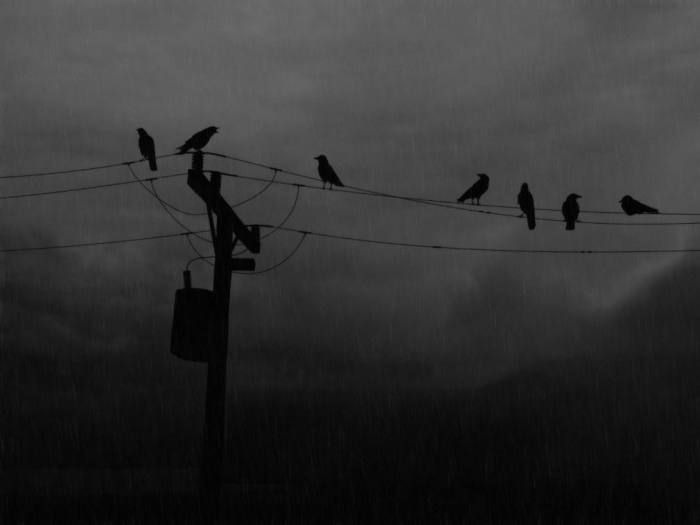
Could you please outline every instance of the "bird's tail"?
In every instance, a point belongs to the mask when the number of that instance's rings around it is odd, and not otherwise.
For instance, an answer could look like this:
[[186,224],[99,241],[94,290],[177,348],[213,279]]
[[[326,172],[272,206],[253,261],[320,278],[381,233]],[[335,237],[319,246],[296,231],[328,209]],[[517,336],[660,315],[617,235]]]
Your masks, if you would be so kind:
[[567,221],[566,224],[566,230],[574,230],[575,228],[575,221]]
[[534,213],[531,213],[527,214],[527,221],[528,227],[530,230],[534,230],[536,225],[535,222],[535,217]]
[[156,157],[154,156],[150,156],[148,160],[149,162],[149,167],[151,171],[157,171],[158,168],[157,167]]
[[653,214],[657,214],[659,213],[658,209],[653,208],[649,207],[648,206],[647,213]]

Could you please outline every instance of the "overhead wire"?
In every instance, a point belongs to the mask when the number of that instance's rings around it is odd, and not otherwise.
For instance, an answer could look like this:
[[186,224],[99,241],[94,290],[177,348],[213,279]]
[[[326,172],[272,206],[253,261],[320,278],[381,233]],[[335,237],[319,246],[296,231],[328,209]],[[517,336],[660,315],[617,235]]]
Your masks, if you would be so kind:
[[[417,197],[383,192],[357,186],[346,185],[333,191],[337,192],[371,196],[417,203],[449,209],[481,214],[517,218],[521,218],[520,214],[514,214],[495,212],[488,209],[506,209],[519,210],[519,206],[499,204],[480,204],[475,206],[482,209],[476,209],[474,205],[458,204],[452,201]],[[240,206],[260,196],[274,184],[287,185],[291,186],[296,183],[276,180],[277,173],[281,173],[316,181],[317,178],[297,172],[229,155],[212,152],[202,152],[208,155],[228,159],[273,171],[273,177],[268,179],[221,172],[225,175],[265,183],[265,187],[246,199],[236,203],[232,207]],[[117,182],[45,191],[0,196],[0,200],[26,198],[113,187],[131,184],[130,180]],[[144,162],[144,160],[136,160],[81,168],[0,176],[0,179],[9,179],[84,172],[130,165]],[[582,224],[613,226],[686,226],[700,224],[700,221],[675,221],[629,222],[578,220]],[[622,211],[582,209],[581,214],[593,214],[626,215]],[[204,216],[205,212],[193,212],[182,209],[171,203],[167,203],[170,208],[185,215],[194,216]],[[659,212],[659,216],[700,216],[700,212]],[[142,179],[147,181],[164,179],[186,175],[184,173],[175,174]],[[536,212],[561,212],[556,208],[538,207]],[[562,220],[546,217],[537,217],[540,222],[562,222]],[[305,185],[304,187],[309,189],[324,190],[320,187]],[[167,154],[156,158],[163,158],[175,156],[179,154]]]
[[262,270],[249,272],[239,271],[235,271],[231,273],[247,275],[258,275],[270,272],[278,268],[287,262],[298,252],[306,238],[308,233],[306,232],[299,232],[301,236],[297,244],[288,255],[281,260],[269,267]]
[[[120,167],[125,165],[146,162],[146,159],[106,164],[86,167],[61,170],[35,172],[6,175],[0,175],[0,179],[16,179],[38,177],[67,174],[87,172]],[[156,158],[159,159],[176,156],[176,153],[157,156]]]
[[125,165],[135,181],[139,182],[143,189],[154,198],[155,198],[160,205],[172,220],[179,226],[189,234],[194,236],[208,243],[212,243],[212,241],[206,237],[198,233],[194,232],[174,215],[164,201],[160,197],[152,180],[150,189],[146,185],[136,174],[133,170],[130,164]]
[[[216,152],[204,152],[205,154],[230,160],[257,167],[275,170],[288,175],[303,178],[308,180],[317,181],[319,177],[315,177],[298,172],[230,155]],[[605,210],[583,209],[581,213],[624,215],[624,212],[615,210]],[[409,197],[401,197],[410,200],[452,205],[455,201]],[[478,205],[486,208],[503,209],[509,209],[520,210],[519,206],[500,204],[481,204]],[[700,212],[660,212],[659,215],[680,216],[700,216]],[[349,185],[344,185],[344,188],[378,194],[382,193],[370,189]],[[560,208],[537,207],[536,211],[561,212]]]
[[[317,231],[283,226],[260,224],[260,228],[269,228],[323,238],[378,245],[437,250],[473,252],[528,254],[640,254],[700,253],[700,248],[656,249],[575,249],[570,250],[558,249],[526,249],[481,247],[397,241],[378,239]],[[191,232],[179,232],[140,237],[136,237],[77,243],[46,245],[30,247],[0,249],[0,253],[6,254],[72,248],[78,248],[125,243],[147,241],[186,236],[192,233],[205,233],[209,230],[200,230]]]
[[[476,209],[445,201],[438,201],[369,190],[357,187],[342,187],[332,190],[328,190],[318,186],[284,181],[275,181],[274,184],[289,186],[296,186],[301,188],[322,191],[328,191],[356,195],[390,199],[410,202],[470,213],[498,216],[519,219],[523,218],[522,214],[515,214]],[[576,222],[583,224],[613,226],[666,226],[699,225],[700,221],[636,222],[602,221],[579,220]],[[257,177],[213,170],[205,171],[215,171],[223,176],[259,182],[268,182],[268,179],[262,179]],[[537,221],[562,223],[564,219],[556,219],[548,217],[538,217]],[[582,215],[587,212],[581,211]]]
[[[17,248],[4,248],[0,249],[0,253],[5,254],[28,252],[44,251],[62,249],[81,248],[108,245],[123,244],[127,243],[151,241],[172,238],[180,237],[185,235],[189,235],[188,232],[179,232],[175,233],[159,234],[148,236],[136,237],[84,242],[47,245]],[[208,230],[201,230],[196,233],[203,233]]]
[[[120,181],[109,183],[82,186],[37,192],[33,192],[7,195],[0,195],[0,200],[19,199],[24,198],[44,196],[85,191],[122,186],[134,184],[138,182],[148,182],[161,179],[167,179],[184,176],[187,173],[174,173],[176,174],[163,175],[136,180]],[[127,166],[129,164],[123,164]]]
[[[436,244],[396,241],[372,239],[363,237],[329,233],[286,227],[278,227],[277,230],[301,233],[305,233],[311,236],[378,245],[439,250],[475,252],[504,253],[533,254],[639,254],[672,253],[700,253],[700,248],[658,249],[612,249],[608,250],[602,249],[567,250],[561,249],[526,249],[504,248],[494,248]],[[275,228],[275,225],[258,225],[267,228]]]

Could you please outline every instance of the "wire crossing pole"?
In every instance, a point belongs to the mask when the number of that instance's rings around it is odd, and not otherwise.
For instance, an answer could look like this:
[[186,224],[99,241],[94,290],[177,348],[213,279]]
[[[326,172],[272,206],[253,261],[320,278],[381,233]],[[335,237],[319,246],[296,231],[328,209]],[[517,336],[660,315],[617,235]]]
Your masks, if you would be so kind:
[[[238,239],[253,253],[260,253],[260,235],[258,226],[247,227],[220,194],[221,174],[212,171],[209,181],[203,174],[203,154],[197,150],[192,157],[192,168],[188,174],[188,184],[207,206],[215,252],[215,260],[213,286],[214,296],[214,344],[208,359],[204,432],[200,476],[200,484],[204,513],[211,518],[217,516],[222,482],[222,471],[225,437],[226,371],[228,340],[231,275],[233,270],[255,270],[254,259],[231,259],[234,246]],[[216,225],[215,232],[212,213],[216,215]]]

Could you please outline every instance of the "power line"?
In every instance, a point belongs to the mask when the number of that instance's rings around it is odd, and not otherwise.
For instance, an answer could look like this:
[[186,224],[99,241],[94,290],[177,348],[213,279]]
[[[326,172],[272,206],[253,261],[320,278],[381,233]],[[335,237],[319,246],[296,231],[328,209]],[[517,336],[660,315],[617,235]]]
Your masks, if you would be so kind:
[[[0,176],[0,179],[15,179],[37,177],[77,173],[107,169],[145,162],[146,159],[129,161],[79,168],[75,168],[62,170],[35,172]],[[159,159],[171,157],[178,154],[173,153],[159,156],[155,158]]]
[[158,201],[158,202],[171,219],[186,232],[206,242],[210,243],[213,241],[193,231],[175,216],[170,210],[167,204],[162,200],[158,194],[153,181],[151,181],[151,190],[145,184],[135,173],[130,165],[127,165],[128,170],[132,176],[143,188],[149,194]]
[[[445,245],[383,240],[372,239],[361,237],[312,231],[286,227],[277,227],[278,230],[293,232],[324,238],[388,246],[455,251],[502,253],[537,254],[644,254],[677,253],[695,253],[700,252],[700,248],[666,249],[645,249],[631,250],[627,249],[607,250],[560,250],[500,248],[473,247],[469,246]],[[260,227],[275,228],[275,225],[260,225]]]
[[258,275],[270,272],[278,268],[287,262],[298,252],[301,247],[307,236],[307,232],[300,232],[301,236],[297,244],[290,253],[281,260],[269,267],[262,270],[250,272],[242,272],[234,271],[233,273],[241,274],[246,275]]
[[[466,207],[458,204],[441,201],[424,199],[402,195],[374,191],[357,187],[344,187],[328,190],[318,186],[284,181],[274,181],[275,184],[319,191],[326,191],[379,198],[383,198],[409,202],[464,212],[478,214],[491,215],[510,218],[522,219],[522,215],[516,214],[497,212]],[[666,226],[699,225],[700,221],[640,222],[592,221],[579,219],[578,223],[583,224],[611,226]],[[216,172],[222,174],[220,175],[246,180],[269,183],[269,179],[262,179],[257,177],[227,172]],[[560,223],[564,222],[563,219],[557,219],[546,217],[539,217],[537,221]]]
[[[291,217],[296,209],[298,202],[301,188],[297,184],[295,196],[293,203],[285,217],[270,231],[265,234],[261,236],[261,240],[269,237],[277,232],[279,228],[285,225]],[[243,249],[235,253],[234,252],[234,256],[242,255],[248,251],[245,247]]]
[[[336,192],[360,194],[388,198],[477,213],[516,218],[520,218],[520,214],[509,214],[469,208],[467,204],[458,205],[449,200],[433,199],[387,193],[350,185],[346,185],[342,188],[336,188]],[[247,203],[266,191],[272,184],[293,185],[293,183],[274,180],[278,172],[317,182],[318,178],[293,171],[233,156],[214,152],[202,152],[208,155],[223,158],[258,167],[272,170],[274,174],[272,179],[263,179],[227,173],[222,174],[239,178],[266,182],[267,186],[252,196],[234,205],[234,207]],[[18,174],[0,176],[0,179],[9,179],[78,173],[131,165],[144,162],[144,159],[72,169]],[[128,184],[132,182],[111,183],[58,190],[1,196],[0,200],[33,197],[96,189]],[[602,225],[661,226],[693,225],[700,224],[700,221],[658,222],[649,222],[637,223],[633,222],[587,221],[581,220],[582,224]],[[584,209],[580,213],[591,214],[625,215],[623,211]],[[519,210],[519,206],[500,204],[479,204],[480,208]],[[660,216],[700,216],[700,212],[659,212]],[[191,212],[180,209],[169,203],[172,209],[186,215],[199,216],[205,213]],[[536,212],[560,212],[560,208],[537,207]],[[538,221],[555,222],[563,222],[558,219],[539,217]],[[157,159],[180,155],[175,153],[158,156]],[[153,180],[169,178],[170,176],[153,177]],[[308,189],[324,189],[306,185]]]
[[[577,250],[494,248],[420,243],[373,239],[362,237],[330,233],[273,225],[258,225],[262,228],[267,228],[325,238],[378,245],[424,249],[455,251],[499,253],[530,254],[658,254],[681,253],[700,253],[700,248],[660,249],[623,249],[603,250],[593,249]],[[31,247],[0,249],[0,253],[11,253],[28,252],[69,248],[76,248],[147,241],[185,236],[195,233],[205,233],[209,230],[197,230],[199,231],[171,233],[141,237],[137,237],[78,243],[47,245]]]
[[[293,176],[315,181],[319,180],[318,178],[297,172],[249,160],[238,157],[225,154],[210,152],[204,152],[205,154],[231,160],[249,165],[272,170]],[[394,195],[394,197],[419,202],[452,205],[456,204],[454,201],[435,199],[428,199]],[[624,211],[609,210],[581,209],[581,213],[615,215],[625,215]],[[486,208],[520,210],[519,206],[500,204],[481,204],[478,206]],[[657,215],[674,216],[700,216],[700,212],[661,212]],[[388,194],[356,186],[345,185],[344,188],[380,195],[388,196]],[[561,213],[561,208],[537,207],[536,211],[541,212],[541,211]],[[342,191],[340,188],[334,191]],[[626,223],[615,223],[618,224],[628,224]]]
[[0,200],[18,199],[68,193],[73,192],[79,192],[121,186],[134,184],[138,182],[140,183],[153,181],[161,179],[167,179],[186,175],[186,173],[176,173],[173,174],[151,177],[147,179],[141,179],[93,185],[83,186],[38,192],[4,195],[0,196]]
[[[6,254],[26,252],[30,252],[51,250],[88,247],[148,241],[179,237],[185,235],[190,235],[186,232],[179,232],[177,233],[161,234],[157,235],[106,240],[77,243],[46,245],[31,247],[0,249],[0,253]],[[202,230],[192,233],[203,233],[207,230]]]

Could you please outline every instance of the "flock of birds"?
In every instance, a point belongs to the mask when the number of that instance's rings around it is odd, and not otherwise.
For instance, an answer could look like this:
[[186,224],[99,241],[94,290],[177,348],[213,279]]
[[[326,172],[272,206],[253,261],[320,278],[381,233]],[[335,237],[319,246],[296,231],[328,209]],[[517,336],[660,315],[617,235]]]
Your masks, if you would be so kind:
[[[183,154],[191,150],[200,151],[218,131],[218,127],[210,126],[192,135],[185,143],[178,147],[178,154]],[[528,229],[534,230],[536,225],[534,199],[528,187],[527,183],[523,183],[517,198],[517,203],[527,220]],[[485,194],[489,187],[489,177],[483,173],[478,173],[478,180],[463,193],[456,201],[463,203],[469,199],[472,204],[479,205],[481,197]],[[344,185],[324,154],[314,157],[318,162],[318,173],[325,189],[327,183],[330,189],[334,186],[344,187]],[[155,147],[155,140],[142,128],[137,129],[139,137],[138,143],[141,154],[148,162],[151,171],[156,171],[157,167]],[[561,209],[566,225],[566,230],[574,230],[580,211],[577,199],[582,197],[575,193],[570,193],[563,204]],[[628,215],[645,214],[657,214],[658,210],[640,202],[626,194],[619,202],[623,211]]]
[[[527,183],[523,183],[517,198],[518,205],[526,218],[529,230],[534,230],[536,225],[534,199],[528,187]],[[469,198],[472,204],[479,204],[481,198],[489,188],[489,178],[486,174],[480,173],[477,181],[456,200],[462,204]],[[566,230],[574,230],[580,211],[577,200],[582,196],[571,192],[563,203],[561,210],[566,224]],[[623,211],[628,215],[645,214],[658,214],[658,210],[640,202],[626,194],[619,202]]]

